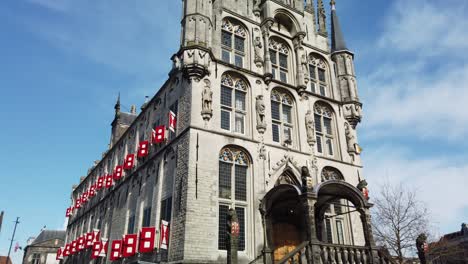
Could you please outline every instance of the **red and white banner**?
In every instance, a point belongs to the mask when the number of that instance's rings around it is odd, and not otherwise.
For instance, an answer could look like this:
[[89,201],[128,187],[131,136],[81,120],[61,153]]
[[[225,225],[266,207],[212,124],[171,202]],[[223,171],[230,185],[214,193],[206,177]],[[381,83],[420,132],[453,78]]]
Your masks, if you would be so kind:
[[112,261],[120,259],[122,256],[122,249],[123,241],[121,240],[116,240],[112,241],[110,257],[111,262]]
[[138,158],[144,157],[148,155],[149,151],[148,152],[149,142],[147,141],[143,141],[139,143],[139,147],[137,156],[140,157]]
[[114,180],[120,180],[122,178],[123,174],[123,166],[121,165],[117,165],[115,168],[113,178],[114,176]]
[[161,225],[160,232],[161,230],[160,241],[160,248],[165,249],[167,249],[169,244],[169,224],[167,221],[163,220],[161,221]]
[[169,130],[170,130],[175,133],[176,125],[176,114],[174,112],[170,111],[169,112]]
[[105,183],[105,187],[107,188],[111,188],[113,185],[113,176],[111,175],[107,175],[106,178]]
[[155,240],[156,228],[154,227],[143,227],[140,233],[139,242],[139,252],[142,253],[148,253],[153,251],[155,246]]
[[103,246],[101,241],[97,241],[99,242],[94,242],[92,246],[92,252],[91,257],[92,259],[96,259],[98,258]]
[[161,126],[157,126],[157,127],[153,129],[152,134],[152,142],[157,144],[163,142],[165,138],[165,126],[163,125]]
[[132,169],[134,166],[135,154],[128,154],[126,157],[125,162],[123,168],[123,169],[128,170]]
[[64,258],[63,257],[64,247],[60,247],[57,251],[56,258],[56,260],[60,260]]
[[137,249],[138,235],[136,234],[128,234],[123,236],[123,257],[126,258],[130,257],[136,254]]

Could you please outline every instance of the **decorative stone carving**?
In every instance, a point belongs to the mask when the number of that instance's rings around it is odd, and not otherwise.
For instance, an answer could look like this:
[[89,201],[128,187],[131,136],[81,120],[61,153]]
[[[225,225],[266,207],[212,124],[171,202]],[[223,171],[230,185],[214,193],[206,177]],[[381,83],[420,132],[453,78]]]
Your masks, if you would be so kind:
[[347,149],[348,153],[353,154],[359,154],[359,147],[356,141],[356,139],[354,135],[353,136],[353,131],[348,123],[345,123],[345,133],[347,144]]
[[344,178],[340,171],[337,170],[337,169],[330,167],[326,167],[324,168],[323,168],[321,176],[322,181],[335,180],[344,180]]
[[363,196],[368,200],[369,200],[369,194],[368,187],[367,189],[368,184],[366,180],[360,180],[357,186],[355,187],[358,189],[362,192]]
[[211,61],[211,57],[209,53],[203,50],[197,49],[189,49],[184,51],[182,63],[185,76],[187,76],[190,80],[194,80],[195,82],[199,82],[203,77],[209,74],[209,68]]
[[311,190],[313,187],[313,180],[310,174],[309,169],[305,166],[303,166],[301,170],[301,174],[302,186],[304,190]]
[[303,53],[301,57],[301,64],[302,70],[304,74],[304,80],[306,84],[309,80],[308,75],[308,60],[306,55],[303,51]]
[[323,4],[323,0],[318,0],[318,15],[319,33],[320,33],[324,35],[327,35],[326,22],[326,12]]
[[266,160],[267,158],[267,153],[266,148],[264,144],[262,144],[259,149],[259,159],[261,159]]
[[344,116],[345,118],[352,127],[354,129],[355,129],[358,123],[361,122],[362,116],[362,105],[359,103],[354,103],[350,104],[344,105]]
[[316,142],[315,131],[315,126],[314,115],[311,110],[308,110],[305,117],[305,121],[307,136],[307,141],[309,145],[313,147],[314,146]]
[[202,109],[201,114],[203,118],[205,121],[209,121],[211,119],[212,115],[212,97],[213,93],[211,90],[211,85],[210,81],[206,79],[205,81],[205,85],[202,92]]
[[262,134],[265,132],[266,128],[265,113],[265,109],[266,109],[263,95],[258,95],[256,98],[256,103],[257,123],[257,130]]

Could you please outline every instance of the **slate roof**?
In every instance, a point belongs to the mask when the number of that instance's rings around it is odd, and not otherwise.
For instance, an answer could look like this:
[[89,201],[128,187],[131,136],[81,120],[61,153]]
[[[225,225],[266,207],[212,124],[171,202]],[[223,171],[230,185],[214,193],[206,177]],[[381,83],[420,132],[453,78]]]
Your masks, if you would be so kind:
[[343,51],[348,50],[347,45],[346,45],[337,14],[335,8],[332,8],[331,17],[331,27],[332,33],[331,37],[332,43],[332,52]]
[[32,243],[31,245],[39,244],[40,243],[51,240],[55,239],[59,239],[63,241],[65,241],[66,232],[61,230],[43,230],[39,235]]

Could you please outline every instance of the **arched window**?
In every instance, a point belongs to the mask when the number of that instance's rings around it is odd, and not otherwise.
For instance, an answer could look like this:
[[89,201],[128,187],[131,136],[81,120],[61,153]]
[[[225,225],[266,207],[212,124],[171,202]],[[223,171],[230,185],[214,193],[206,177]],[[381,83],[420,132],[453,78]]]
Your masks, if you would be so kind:
[[247,84],[243,79],[239,78],[234,78],[228,74],[224,74],[221,79],[221,127],[222,129],[242,134],[245,134],[246,116],[246,104]]
[[311,92],[322,95],[322,96],[326,96],[330,97],[328,78],[327,74],[328,72],[327,64],[324,59],[321,58],[312,54],[309,57],[309,73],[311,89]]
[[219,221],[218,244],[218,249],[223,250],[227,250],[227,241],[226,224],[229,208],[235,208],[238,218],[240,227],[239,242],[239,250],[243,251],[245,248],[245,235],[247,199],[247,181],[250,162],[247,153],[237,148],[227,147],[222,149],[219,155]]
[[286,83],[288,82],[288,68],[289,70],[288,62],[289,50],[286,44],[277,41],[273,39],[270,39],[269,44],[270,59],[272,64],[272,74],[274,79],[279,80]]
[[316,132],[316,138],[317,142],[316,144],[318,153],[329,156],[334,156],[334,144],[333,121],[332,123],[333,117],[333,113],[331,109],[327,105],[320,103],[316,103],[314,107],[314,117]]
[[222,23],[222,60],[228,63],[234,64],[239,67],[243,67],[244,63],[244,59],[246,54],[245,48],[245,44],[247,33],[243,26],[239,24],[234,23],[226,19],[224,19]]
[[271,94],[271,105],[272,123],[272,127],[273,141],[276,142],[292,145],[293,141],[293,131],[294,127],[293,122],[293,100],[292,96],[288,93],[284,91],[278,89],[274,89]]

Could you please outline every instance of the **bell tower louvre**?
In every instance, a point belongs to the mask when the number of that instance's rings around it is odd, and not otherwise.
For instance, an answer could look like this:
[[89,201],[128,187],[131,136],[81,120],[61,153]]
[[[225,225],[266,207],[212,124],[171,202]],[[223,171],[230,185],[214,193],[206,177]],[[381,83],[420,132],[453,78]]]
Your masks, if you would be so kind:
[[180,50],[171,57],[172,67],[167,80],[154,96],[141,107],[141,112],[124,113],[120,111],[120,95],[115,108],[110,147],[73,189],[70,206],[67,210],[68,221],[66,243],[61,256],[63,263],[245,263],[387,263],[374,243],[369,212],[371,205],[363,174],[356,128],[362,119],[362,104],[359,99],[354,64],[354,55],[348,48],[339,22],[335,0],[331,2],[331,28],[327,28],[327,13],[322,0],[182,0],[183,9]]

